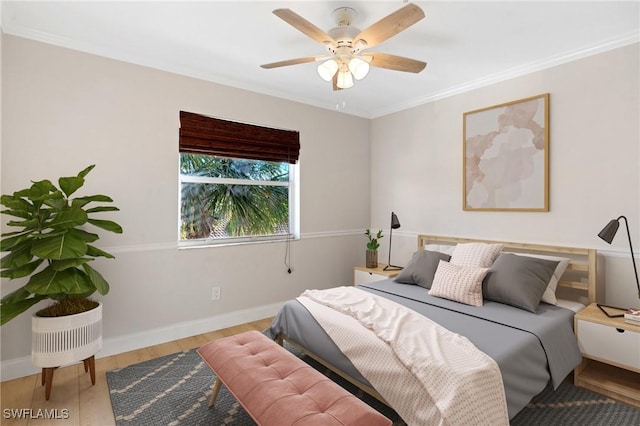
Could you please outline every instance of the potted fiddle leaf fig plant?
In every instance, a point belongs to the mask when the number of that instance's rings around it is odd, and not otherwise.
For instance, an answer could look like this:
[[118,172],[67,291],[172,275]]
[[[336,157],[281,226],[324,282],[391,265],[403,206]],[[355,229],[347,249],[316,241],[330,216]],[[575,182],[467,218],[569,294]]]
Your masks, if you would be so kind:
[[[32,359],[35,365],[47,370],[47,400],[49,395],[53,369],[58,366],[81,360],[88,361],[102,346],[102,304],[87,298],[96,292],[105,296],[109,290],[109,285],[102,275],[89,264],[98,257],[115,258],[111,254],[98,248],[94,244],[100,237],[90,227],[121,234],[123,229],[114,221],[95,218],[96,213],[119,211],[117,207],[108,204],[114,201],[106,195],[95,195],[70,197],[84,185],[86,176],[96,165],[90,165],[75,176],[58,178],[58,187],[48,180],[33,182],[30,187],[0,197],[0,202],[5,208],[1,213],[18,218],[7,222],[6,226],[19,229],[1,234],[0,251],[7,253],[0,261],[1,277],[11,279],[26,279],[26,283],[0,300],[0,325],[4,325],[40,301],[51,300],[54,304],[37,312],[32,318]],[[63,324],[48,325],[57,320]],[[69,325],[71,329],[62,329],[63,325]],[[69,342],[75,342],[77,346],[72,347]],[[95,374],[92,368],[92,383]]]
[[9,252],[1,260],[1,276],[10,279],[29,277],[28,283],[1,299],[1,326],[43,299],[50,299],[58,303],[61,314],[68,313],[63,307],[67,306],[72,314],[74,310],[83,310],[81,301],[96,292],[106,296],[109,289],[107,281],[89,263],[98,257],[115,258],[110,254],[92,245],[100,235],[84,230],[86,224],[111,232],[122,233],[122,227],[113,221],[93,218],[94,213],[118,211],[118,207],[107,205],[89,207],[94,203],[112,203],[112,199],[104,194],[69,198],[84,185],[86,176],[96,165],[91,165],[72,177],[62,177],[58,180],[59,188],[48,180],[33,182],[30,187],[1,197],[0,202],[5,208],[1,213],[19,218],[8,222],[6,226],[19,228],[19,230],[2,234],[0,244],[1,252]]
[[378,249],[380,246],[379,239],[383,238],[382,231],[383,230],[379,230],[375,235],[371,233],[370,229],[366,229],[365,234],[368,238],[366,254],[366,268],[378,268],[378,258],[377,260]]

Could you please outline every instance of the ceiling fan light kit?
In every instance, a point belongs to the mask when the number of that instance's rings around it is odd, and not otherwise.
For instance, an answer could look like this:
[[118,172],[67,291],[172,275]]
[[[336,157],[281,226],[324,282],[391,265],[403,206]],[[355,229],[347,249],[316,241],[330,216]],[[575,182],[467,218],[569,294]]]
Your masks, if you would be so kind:
[[309,37],[323,45],[329,56],[314,56],[282,61],[261,65],[261,67],[267,69],[304,63],[323,61],[317,68],[317,72],[323,80],[333,83],[333,89],[337,90],[351,88],[354,84],[354,80],[361,80],[368,74],[371,66],[404,72],[419,73],[425,68],[426,63],[412,59],[381,53],[361,53],[366,49],[373,47],[394,36],[425,17],[424,13],[417,5],[409,4],[385,17],[362,31],[350,25],[357,12],[351,7],[341,7],[334,10],[332,14],[338,26],[325,32],[310,22],[288,9],[277,9],[272,12],[280,18]]
[[328,82],[332,80],[339,67],[337,62],[333,59],[329,59],[319,65],[317,69],[318,73],[322,79]]
[[353,57],[349,62],[348,67],[353,76],[356,80],[360,80],[364,78],[368,73],[370,68],[369,63],[357,57]]
[[320,64],[317,69],[318,73],[322,79],[328,82],[333,80],[335,74],[338,73],[336,85],[338,88],[343,89],[349,88],[353,86],[353,79],[360,80],[368,74],[369,70],[369,64],[365,61],[357,57],[352,57],[347,59],[339,58],[340,64],[334,59],[330,59]]
[[353,85],[353,79],[351,74],[349,70],[347,68],[346,72],[345,70],[341,70],[338,74],[337,76],[337,80],[336,84],[338,88],[343,89],[351,88]]

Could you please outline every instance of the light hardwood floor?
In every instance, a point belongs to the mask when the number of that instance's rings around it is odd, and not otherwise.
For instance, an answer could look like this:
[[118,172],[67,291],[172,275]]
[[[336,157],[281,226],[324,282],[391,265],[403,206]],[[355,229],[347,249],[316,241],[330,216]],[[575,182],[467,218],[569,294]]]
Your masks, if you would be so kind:
[[[272,318],[265,319],[215,331],[129,352],[102,358],[96,359],[96,384],[92,387],[89,375],[80,363],[55,370],[50,400],[46,402],[44,390],[39,374],[8,381],[2,383],[0,393],[2,412],[0,419],[0,425],[42,426],[56,424],[87,426],[91,425],[102,426],[115,425],[106,378],[107,371],[181,351],[198,347],[212,340],[251,330],[264,330],[270,325]],[[23,410],[31,409],[31,417],[36,417],[39,409],[57,413],[61,418],[67,409],[68,418],[47,420],[42,418],[22,419],[11,418],[10,410]]]

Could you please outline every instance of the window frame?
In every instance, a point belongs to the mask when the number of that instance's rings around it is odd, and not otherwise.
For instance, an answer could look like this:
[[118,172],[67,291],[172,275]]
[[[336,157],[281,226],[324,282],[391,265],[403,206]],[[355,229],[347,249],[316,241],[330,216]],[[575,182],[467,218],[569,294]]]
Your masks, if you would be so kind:
[[[284,162],[288,167],[288,181],[271,181],[247,179],[224,178],[183,175],[180,171],[180,152],[178,158],[178,219],[177,228],[178,248],[196,248],[274,242],[296,240],[300,238],[299,170],[299,163],[295,164]],[[289,226],[289,234],[279,234],[223,238],[204,238],[183,240],[180,235],[182,211],[182,183],[234,184],[264,186],[288,186]],[[185,154],[206,155],[208,154],[184,153]],[[257,161],[249,158],[243,160]]]

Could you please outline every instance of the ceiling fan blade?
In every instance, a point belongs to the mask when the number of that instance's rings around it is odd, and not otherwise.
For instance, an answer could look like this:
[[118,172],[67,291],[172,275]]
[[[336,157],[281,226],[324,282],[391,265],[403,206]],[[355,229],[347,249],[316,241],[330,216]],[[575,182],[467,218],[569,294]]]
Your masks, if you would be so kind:
[[324,31],[291,10],[289,9],[277,9],[273,11],[273,13],[289,24],[314,40],[322,44],[330,44],[334,46],[337,44],[335,40]]
[[365,60],[372,59],[368,62],[372,66],[399,71],[416,73],[420,72],[428,65],[424,62],[399,56],[382,53],[366,53],[368,54],[360,56]]
[[414,4],[408,4],[408,5],[394,12],[368,27],[354,38],[354,45],[358,44],[358,40],[363,40],[366,44],[363,48],[369,48],[379,44],[404,30],[425,17],[425,15],[421,8]]
[[305,63],[318,61],[327,58],[324,56],[312,56],[310,57],[306,57],[287,60],[281,61],[260,65],[261,68],[268,69],[280,67],[300,64]]

